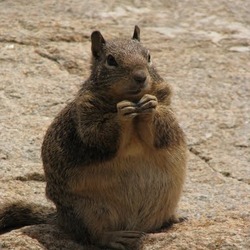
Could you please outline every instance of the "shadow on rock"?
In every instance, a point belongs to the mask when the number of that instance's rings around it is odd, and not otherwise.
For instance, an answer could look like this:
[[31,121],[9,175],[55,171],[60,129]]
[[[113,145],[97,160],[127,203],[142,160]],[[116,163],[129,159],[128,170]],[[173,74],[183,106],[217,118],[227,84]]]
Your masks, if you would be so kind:
[[56,225],[40,224],[42,225],[29,226],[22,229],[21,228],[22,233],[38,241],[44,248],[45,249],[51,250],[53,249],[68,250],[72,249],[77,250],[99,250],[101,249],[93,246],[83,246],[71,240],[70,236],[66,234],[55,226]]

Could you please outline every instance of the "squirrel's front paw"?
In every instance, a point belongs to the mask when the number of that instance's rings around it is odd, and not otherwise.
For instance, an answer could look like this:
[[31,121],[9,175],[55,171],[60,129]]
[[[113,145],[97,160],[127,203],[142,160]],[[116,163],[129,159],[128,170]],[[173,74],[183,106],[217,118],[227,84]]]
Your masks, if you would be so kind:
[[141,99],[137,105],[138,107],[138,112],[141,113],[150,113],[154,112],[158,104],[158,101],[156,97],[152,95],[146,94],[141,98]]
[[118,116],[122,119],[131,119],[138,115],[137,110],[136,104],[132,102],[128,101],[122,101],[117,104],[117,106]]

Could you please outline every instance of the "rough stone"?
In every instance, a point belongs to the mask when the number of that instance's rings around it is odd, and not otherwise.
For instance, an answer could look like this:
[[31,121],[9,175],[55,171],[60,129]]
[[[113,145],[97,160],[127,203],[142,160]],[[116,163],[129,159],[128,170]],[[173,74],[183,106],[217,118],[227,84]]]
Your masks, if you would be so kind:
[[[246,0],[199,1],[195,0],[176,1],[170,0],[143,1],[139,0],[119,1],[84,1],[76,0],[12,1],[0,0],[0,205],[16,200],[30,201],[50,207],[54,206],[44,197],[44,178],[40,156],[40,148],[45,131],[54,117],[74,95],[81,84],[89,74],[90,47],[90,34],[95,29],[101,30],[105,37],[131,36],[135,23],[141,27],[141,40],[151,50],[152,58],[160,73],[174,88],[173,104],[181,124],[187,135],[190,152],[189,167],[187,179],[179,209],[179,213],[186,216],[188,220],[159,233],[151,234],[145,239],[144,246],[145,250],[168,249],[250,249],[250,92],[250,20],[250,1]],[[79,245],[53,225],[35,225],[19,229],[0,235],[0,249],[98,249]]]

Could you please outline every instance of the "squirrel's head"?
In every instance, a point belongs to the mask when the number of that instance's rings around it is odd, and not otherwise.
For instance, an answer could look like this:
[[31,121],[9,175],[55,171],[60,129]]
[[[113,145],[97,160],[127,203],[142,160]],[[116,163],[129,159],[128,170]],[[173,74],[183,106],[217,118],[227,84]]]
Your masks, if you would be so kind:
[[140,42],[140,30],[138,26],[135,27],[132,39],[119,39],[106,41],[99,31],[94,31],[91,36],[92,46],[92,70],[90,78],[91,82],[97,86],[104,89],[110,94],[118,99],[122,98],[123,99],[133,100],[140,99],[144,94],[149,93],[152,87],[153,83],[160,81],[161,79],[153,67],[149,50],[144,47]]

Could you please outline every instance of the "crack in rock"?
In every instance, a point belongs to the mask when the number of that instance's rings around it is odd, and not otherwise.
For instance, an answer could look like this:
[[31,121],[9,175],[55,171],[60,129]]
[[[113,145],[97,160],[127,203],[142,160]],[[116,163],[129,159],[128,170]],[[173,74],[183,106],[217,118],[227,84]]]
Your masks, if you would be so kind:
[[209,157],[202,155],[199,151],[198,152],[195,148],[191,147],[189,149],[190,152],[197,156],[206,163],[207,163],[213,158]]
[[36,39],[32,38],[22,39],[14,37],[0,37],[0,43],[12,43],[21,45],[32,46],[38,46],[39,44],[39,43]]
[[24,182],[27,181],[32,181],[45,182],[45,176],[43,174],[37,173],[36,172],[34,173],[27,174],[23,176],[18,176],[14,179],[17,180]]
[[78,62],[74,61],[66,56],[63,56],[59,54],[59,51],[56,51],[51,53],[45,50],[40,49],[36,49],[35,52],[36,53],[42,57],[48,59],[57,63],[61,68],[66,70],[67,72],[71,74],[82,75],[83,70],[82,69],[83,67],[79,61]]
[[202,155],[201,152],[200,152],[196,149],[192,147],[190,147],[189,150],[191,153],[198,157],[204,162],[205,162],[208,167],[213,171],[227,178],[233,179],[246,184],[250,185],[250,183],[246,180],[245,180],[242,178],[238,178],[232,175],[230,172],[226,171],[219,171],[215,169],[215,168],[211,166],[210,162],[209,161],[213,158],[206,156]]

